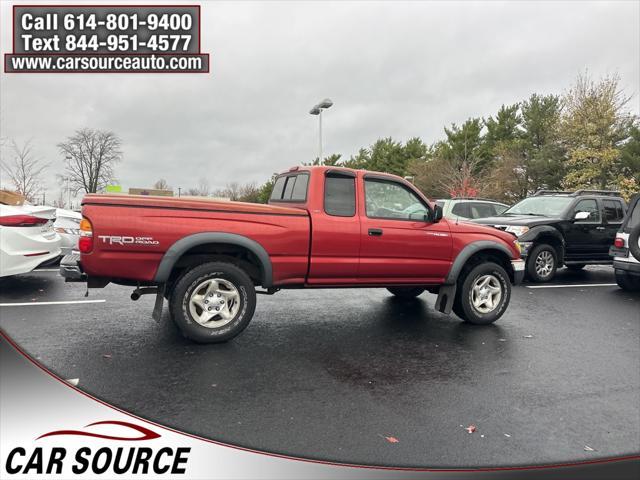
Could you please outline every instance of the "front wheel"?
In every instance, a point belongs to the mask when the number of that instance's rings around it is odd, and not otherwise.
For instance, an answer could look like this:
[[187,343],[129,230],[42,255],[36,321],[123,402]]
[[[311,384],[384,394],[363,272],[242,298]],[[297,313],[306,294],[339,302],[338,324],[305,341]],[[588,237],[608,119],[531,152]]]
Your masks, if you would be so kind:
[[453,307],[454,312],[465,321],[473,324],[484,325],[492,323],[499,319],[505,312],[510,300],[511,290],[511,284],[507,273],[501,266],[495,263],[490,262],[480,264],[471,269],[458,287]]
[[541,283],[550,281],[554,276],[557,270],[558,256],[556,250],[550,245],[544,243],[533,248],[527,261],[527,273],[532,281]]
[[256,301],[255,287],[249,276],[240,268],[233,264],[220,262],[210,262],[187,271],[177,282],[170,296],[170,306],[172,318],[185,337],[201,343],[216,343],[228,341],[242,332],[249,323],[255,311]]
[[387,290],[394,295],[401,298],[406,299],[410,299],[418,297],[419,295],[423,293],[425,289],[421,287],[387,287]]

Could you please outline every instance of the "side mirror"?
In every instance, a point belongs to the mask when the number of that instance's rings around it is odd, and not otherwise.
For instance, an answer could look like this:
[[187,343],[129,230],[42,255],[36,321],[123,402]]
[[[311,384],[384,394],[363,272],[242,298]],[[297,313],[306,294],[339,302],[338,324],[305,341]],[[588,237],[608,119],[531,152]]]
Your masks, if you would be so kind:
[[590,217],[590,213],[585,211],[580,211],[576,213],[574,217],[574,220],[586,220]]
[[412,220],[424,222],[429,222],[429,217],[428,212],[419,211],[421,212],[417,212],[411,213],[409,215],[409,219]]
[[443,211],[442,207],[436,204],[434,208],[433,215],[433,222],[436,223],[440,221],[443,217]]

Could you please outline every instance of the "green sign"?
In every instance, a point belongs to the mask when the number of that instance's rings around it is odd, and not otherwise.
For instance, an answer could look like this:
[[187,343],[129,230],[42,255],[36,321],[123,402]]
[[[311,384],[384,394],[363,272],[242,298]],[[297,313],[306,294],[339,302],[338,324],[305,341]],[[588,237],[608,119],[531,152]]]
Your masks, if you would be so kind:
[[111,193],[121,193],[122,191],[122,187],[119,185],[107,185],[106,188],[106,192]]

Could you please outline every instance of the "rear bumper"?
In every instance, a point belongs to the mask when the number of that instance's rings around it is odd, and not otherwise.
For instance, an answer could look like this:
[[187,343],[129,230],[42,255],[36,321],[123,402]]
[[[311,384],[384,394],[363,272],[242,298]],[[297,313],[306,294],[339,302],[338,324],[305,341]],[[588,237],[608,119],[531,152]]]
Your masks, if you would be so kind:
[[525,271],[525,264],[526,266],[525,260],[520,259],[516,260],[512,260],[511,263],[514,274],[514,285],[518,285],[522,283],[524,279]]
[[616,271],[623,271],[627,273],[635,276],[636,275],[640,276],[640,263],[621,261],[614,258],[613,262],[613,266]]
[[61,261],[59,270],[62,277],[64,277],[66,282],[83,282],[87,281],[87,275],[82,270],[80,263],[80,255],[72,253],[64,256]]

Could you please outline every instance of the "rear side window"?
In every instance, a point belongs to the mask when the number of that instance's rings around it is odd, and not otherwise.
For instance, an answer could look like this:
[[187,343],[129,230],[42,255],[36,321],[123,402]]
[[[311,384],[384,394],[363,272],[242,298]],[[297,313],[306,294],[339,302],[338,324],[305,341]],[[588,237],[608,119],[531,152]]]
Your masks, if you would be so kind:
[[351,217],[355,215],[356,208],[355,189],[355,178],[351,177],[335,175],[327,175],[325,179],[325,186],[324,207],[325,211],[328,215],[346,217]]
[[622,203],[618,201],[605,199],[603,202],[605,217],[608,223],[621,223],[623,219],[624,215],[623,210]]
[[271,201],[282,202],[302,202],[306,201],[307,190],[309,175],[305,173],[299,173],[301,174],[288,175],[284,175],[277,178],[270,199]]

